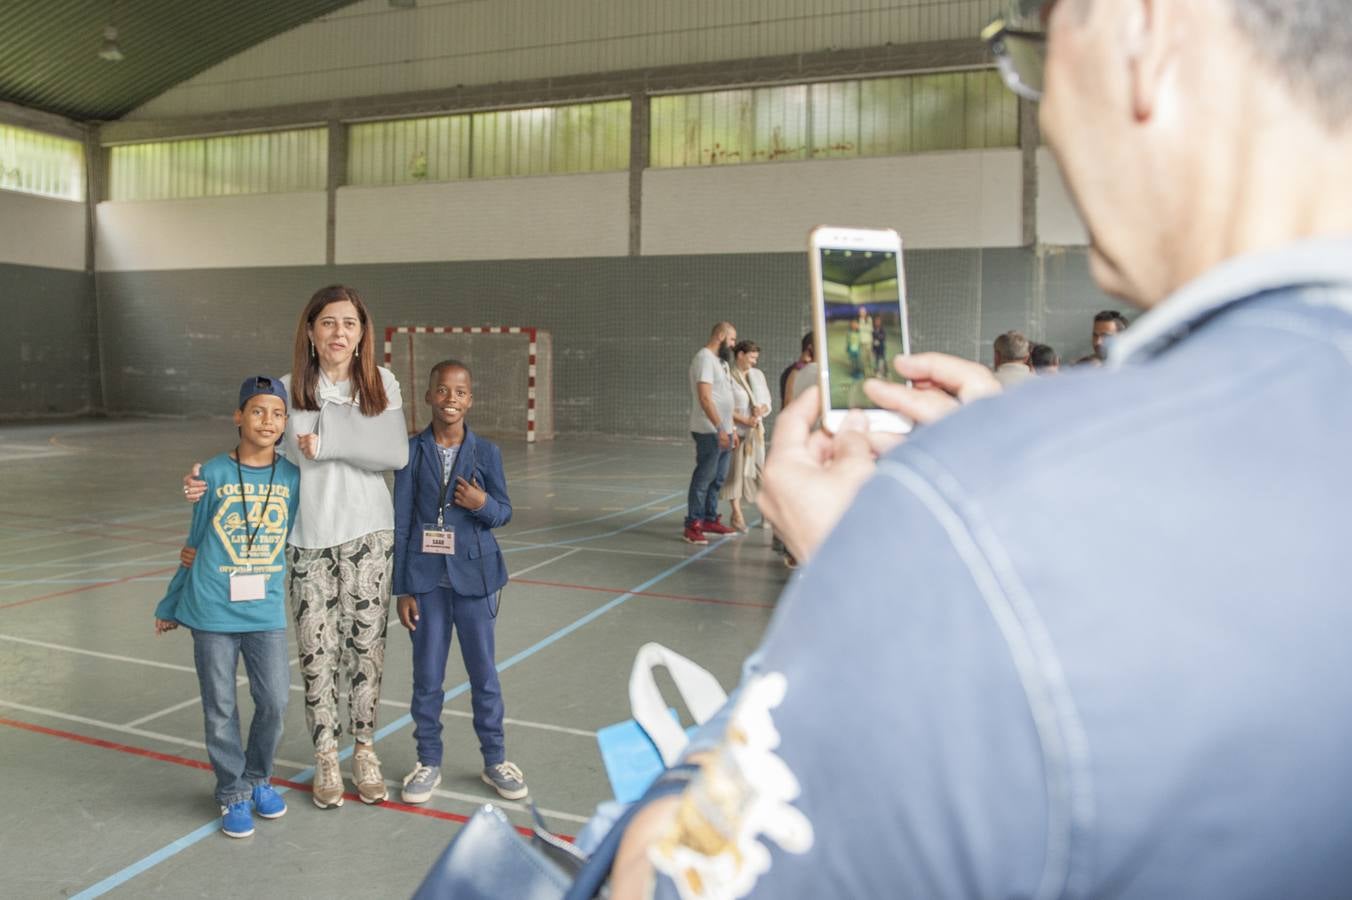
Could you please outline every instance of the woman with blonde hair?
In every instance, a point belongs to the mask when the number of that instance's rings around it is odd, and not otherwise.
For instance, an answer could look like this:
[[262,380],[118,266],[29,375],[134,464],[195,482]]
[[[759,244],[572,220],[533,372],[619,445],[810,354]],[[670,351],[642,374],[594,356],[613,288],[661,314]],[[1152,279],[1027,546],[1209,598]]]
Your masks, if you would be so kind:
[[754,502],[759,491],[766,452],[764,418],[770,411],[771,397],[764,373],[756,367],[760,352],[759,345],[744,339],[734,346],[734,362],[730,369],[734,403],[733,418],[740,439],[730,461],[728,475],[720,494],[723,499],[729,499],[732,509],[731,527],[744,532],[749,530],[742,508],[743,501]]

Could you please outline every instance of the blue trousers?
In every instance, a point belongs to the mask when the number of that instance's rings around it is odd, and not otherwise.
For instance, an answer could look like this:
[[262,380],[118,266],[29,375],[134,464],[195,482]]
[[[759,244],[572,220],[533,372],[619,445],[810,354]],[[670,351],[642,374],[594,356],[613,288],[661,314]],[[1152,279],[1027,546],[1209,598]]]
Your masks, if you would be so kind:
[[439,587],[434,591],[416,596],[419,616],[416,627],[410,634],[413,647],[413,690],[411,707],[418,758],[423,765],[440,766],[443,754],[441,715],[444,703],[444,683],[452,633],[456,631],[470,686],[474,727],[486,767],[505,761],[503,724],[504,706],[495,659],[495,621],[489,597],[465,597],[455,594],[450,587]]
[[731,449],[720,449],[717,433],[692,433],[696,449],[696,465],[691,479],[688,497],[688,513],[684,523],[688,527],[697,521],[706,520],[711,521],[717,518],[719,495],[727,475],[731,457]]
[[[284,715],[289,695],[290,673],[285,629],[258,632],[222,633],[193,630],[194,654],[204,713],[206,750],[217,779],[216,801],[223,806],[250,799],[253,786],[270,780],[274,756],[282,736]],[[236,676],[239,657],[243,657],[255,710],[250,725],[247,748],[243,745],[236,699]]]

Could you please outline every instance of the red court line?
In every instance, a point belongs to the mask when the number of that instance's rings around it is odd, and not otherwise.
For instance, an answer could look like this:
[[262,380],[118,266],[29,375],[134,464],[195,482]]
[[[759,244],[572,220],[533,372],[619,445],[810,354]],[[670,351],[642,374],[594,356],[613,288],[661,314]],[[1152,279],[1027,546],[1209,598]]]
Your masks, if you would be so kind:
[[614,595],[625,595],[711,604],[766,609],[775,609],[775,604],[750,601],[743,601],[642,591],[632,591],[621,588],[592,586],[550,581],[519,578],[510,578],[511,583],[555,587],[583,591],[607,593]]
[[84,585],[75,588],[59,591],[5,604],[0,604],[0,610],[17,607],[41,601],[107,587],[125,583],[141,578],[151,577],[175,572],[180,566],[176,565],[170,567],[129,575],[119,579]]
[[[211,765],[207,762],[97,738],[11,719],[0,716],[0,724],[15,728],[84,744],[199,770],[212,771]],[[385,809],[464,824],[468,820],[467,816],[430,808],[417,807],[399,802],[388,800],[373,806]],[[274,777],[271,782],[304,793],[312,793],[312,785]],[[533,836],[531,829],[516,825],[516,831],[528,837]],[[343,796],[348,800],[361,802],[359,795],[346,791]],[[561,835],[565,839],[571,841],[573,836]]]

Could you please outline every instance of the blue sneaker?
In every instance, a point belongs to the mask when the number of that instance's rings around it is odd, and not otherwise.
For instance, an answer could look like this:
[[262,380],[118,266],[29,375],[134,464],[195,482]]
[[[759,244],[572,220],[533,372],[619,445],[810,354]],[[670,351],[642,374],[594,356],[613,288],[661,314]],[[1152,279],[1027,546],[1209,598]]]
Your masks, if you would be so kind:
[[221,808],[222,816],[222,831],[231,838],[243,838],[254,834],[254,828],[249,801],[243,800]]
[[274,819],[279,818],[287,812],[287,806],[281,795],[268,783],[260,783],[253,788],[252,799],[254,810],[260,816],[267,819]]

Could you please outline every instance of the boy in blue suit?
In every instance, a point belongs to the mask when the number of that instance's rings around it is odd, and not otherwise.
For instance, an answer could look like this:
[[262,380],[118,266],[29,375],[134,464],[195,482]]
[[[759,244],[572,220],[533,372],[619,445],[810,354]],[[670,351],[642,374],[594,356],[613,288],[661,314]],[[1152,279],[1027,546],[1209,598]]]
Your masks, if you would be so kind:
[[503,726],[504,708],[495,660],[494,630],[498,593],[509,577],[492,529],[509,523],[512,514],[499,447],[469,431],[464,420],[473,403],[471,371],[461,361],[444,360],[432,368],[425,400],[433,412],[430,426],[409,440],[409,464],[395,476],[395,536],[393,590],[401,623],[409,630],[413,647],[413,691],[411,708],[419,763],[404,779],[403,802],[425,803],[441,780],[444,679],[452,632],[456,631],[471,688],[473,722],[484,760],[481,778],[506,799],[520,799],[529,793],[520,769],[505,759]]

